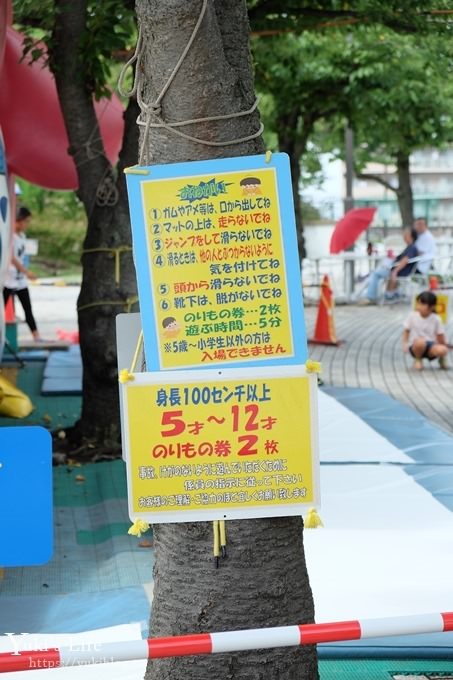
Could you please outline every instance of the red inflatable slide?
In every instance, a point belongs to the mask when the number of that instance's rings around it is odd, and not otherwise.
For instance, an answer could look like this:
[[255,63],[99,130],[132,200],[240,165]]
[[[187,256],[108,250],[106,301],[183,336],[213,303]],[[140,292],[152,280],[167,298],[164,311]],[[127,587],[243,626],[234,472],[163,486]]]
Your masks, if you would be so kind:
[[[67,152],[69,144],[59,103],[54,79],[43,58],[31,64],[28,59],[22,60],[23,36],[11,27],[11,0],[0,0],[0,124],[3,134],[9,173],[20,177],[32,183],[51,189],[76,189],[78,184],[73,158]],[[111,99],[104,99],[96,103],[96,110],[106,153],[112,163],[116,162],[120,148],[123,131],[123,106],[114,94]]]

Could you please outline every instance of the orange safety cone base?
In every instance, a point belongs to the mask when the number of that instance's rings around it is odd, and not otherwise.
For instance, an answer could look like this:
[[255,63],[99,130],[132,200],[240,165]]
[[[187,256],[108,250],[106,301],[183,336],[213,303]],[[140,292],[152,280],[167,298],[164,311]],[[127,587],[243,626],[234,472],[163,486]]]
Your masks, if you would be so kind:
[[11,323],[15,323],[16,322],[15,313],[14,301],[14,297],[12,294],[9,298],[7,303],[5,307],[5,322],[9,324]]
[[323,345],[330,346],[339,346],[345,342],[341,340],[334,341],[328,340],[320,340],[314,337],[308,339],[308,343],[311,344]]

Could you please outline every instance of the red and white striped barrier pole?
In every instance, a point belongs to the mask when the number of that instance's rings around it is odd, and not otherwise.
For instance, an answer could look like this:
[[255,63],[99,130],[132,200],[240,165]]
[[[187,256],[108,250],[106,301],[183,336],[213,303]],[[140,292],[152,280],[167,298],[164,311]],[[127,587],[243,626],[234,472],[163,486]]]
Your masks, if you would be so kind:
[[190,635],[111,643],[77,644],[68,647],[0,653],[0,673],[115,662],[168,657],[201,655],[269,648],[304,645],[400,635],[423,634],[453,631],[453,612],[384,618],[313,624]]

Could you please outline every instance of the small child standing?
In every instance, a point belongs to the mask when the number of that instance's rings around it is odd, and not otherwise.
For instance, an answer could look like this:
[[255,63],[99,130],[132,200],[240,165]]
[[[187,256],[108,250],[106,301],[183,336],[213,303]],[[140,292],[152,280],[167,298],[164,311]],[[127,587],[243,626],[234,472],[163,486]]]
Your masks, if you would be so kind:
[[12,241],[12,255],[3,290],[4,303],[5,307],[10,297],[14,295],[18,297],[24,310],[26,322],[28,325],[35,341],[39,342],[41,340],[33,314],[28,286],[28,279],[35,280],[36,276],[25,266],[26,258],[26,249],[25,245],[26,241],[25,232],[28,226],[32,216],[30,210],[24,206],[17,209],[15,228]]
[[403,352],[409,352],[414,358],[414,369],[423,370],[423,357],[431,361],[438,358],[440,369],[447,369],[446,355],[448,351],[444,329],[441,319],[434,311],[437,303],[436,295],[429,290],[418,295],[416,299],[416,311],[411,312],[405,322],[403,334]]

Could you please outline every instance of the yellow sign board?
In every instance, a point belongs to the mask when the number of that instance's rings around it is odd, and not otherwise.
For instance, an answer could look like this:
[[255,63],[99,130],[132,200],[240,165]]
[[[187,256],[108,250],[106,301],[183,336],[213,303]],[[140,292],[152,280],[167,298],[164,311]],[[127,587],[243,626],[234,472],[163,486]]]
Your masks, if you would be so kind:
[[146,217],[147,254],[151,275],[158,350],[162,369],[189,367],[218,363],[289,357],[293,355],[293,345],[278,194],[276,169],[271,167],[255,170],[252,177],[245,171],[224,172],[213,178],[212,174],[183,178],[151,179],[142,183],[143,212]]
[[190,368],[211,368],[219,364],[229,368],[274,365],[302,365],[307,359],[307,350],[300,269],[289,158],[284,152],[131,168],[126,170],[134,254],[148,371]]
[[438,293],[436,290],[435,295],[436,293],[437,302],[435,311],[440,317],[445,326],[448,322],[448,315],[449,299],[448,294],[442,293]]
[[259,377],[255,376],[256,369],[209,371],[135,374],[134,380],[123,385],[123,422],[127,452],[129,509],[132,520],[139,518],[155,523],[279,516],[301,514],[304,505],[318,503],[318,470],[316,396],[316,376],[306,374],[303,367],[264,368]]

